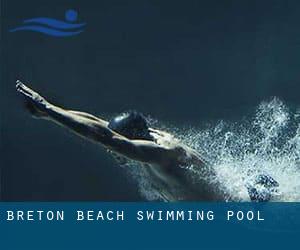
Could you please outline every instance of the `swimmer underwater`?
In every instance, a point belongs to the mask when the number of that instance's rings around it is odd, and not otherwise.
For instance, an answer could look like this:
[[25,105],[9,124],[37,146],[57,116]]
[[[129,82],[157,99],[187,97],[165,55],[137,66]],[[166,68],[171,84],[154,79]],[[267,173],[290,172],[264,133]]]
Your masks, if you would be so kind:
[[[16,89],[25,99],[27,108],[33,116],[33,117],[52,121],[69,129],[79,135],[94,142],[101,144],[111,152],[127,159],[136,161],[142,163],[140,167],[145,167],[151,175],[155,185],[159,185],[162,194],[163,200],[168,201],[188,200],[222,201],[227,201],[231,199],[227,195],[218,188],[218,181],[199,181],[196,183],[192,181],[186,172],[189,166],[195,166],[201,170],[205,175],[212,177],[216,175],[212,166],[203,160],[200,154],[193,149],[185,145],[168,133],[154,128],[150,128],[147,120],[143,115],[137,112],[125,112],[114,118],[108,122],[100,118],[84,112],[69,110],[56,106],[50,103],[44,98],[17,79],[16,84]],[[267,201],[272,200],[272,194],[276,193],[279,185],[273,178],[265,174],[261,174],[256,177],[254,183],[245,185],[251,201]],[[171,191],[176,189],[176,193]]]

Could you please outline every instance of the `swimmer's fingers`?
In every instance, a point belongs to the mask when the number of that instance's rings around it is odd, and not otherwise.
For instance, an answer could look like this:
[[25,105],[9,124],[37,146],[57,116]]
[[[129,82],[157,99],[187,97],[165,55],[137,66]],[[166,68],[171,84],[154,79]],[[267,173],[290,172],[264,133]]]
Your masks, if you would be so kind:
[[25,97],[28,98],[33,98],[34,94],[34,92],[24,84],[21,81],[17,80],[16,83],[16,90]]
[[16,83],[16,90],[28,100],[33,102],[41,104],[41,103],[45,102],[45,99],[36,92],[31,89],[21,82],[22,81],[17,80]]
[[[24,96],[27,103],[26,105],[27,107],[29,102],[30,104],[30,110],[35,110],[35,113],[40,112],[42,112],[46,106],[48,104],[46,100],[36,92],[31,89],[21,82],[22,81],[17,80],[16,85],[16,90],[23,96]],[[41,116],[40,114],[39,116]]]
[[37,100],[37,99],[41,99],[40,95],[31,89],[21,82],[22,81],[17,80],[16,83],[16,90],[21,94],[28,99]]

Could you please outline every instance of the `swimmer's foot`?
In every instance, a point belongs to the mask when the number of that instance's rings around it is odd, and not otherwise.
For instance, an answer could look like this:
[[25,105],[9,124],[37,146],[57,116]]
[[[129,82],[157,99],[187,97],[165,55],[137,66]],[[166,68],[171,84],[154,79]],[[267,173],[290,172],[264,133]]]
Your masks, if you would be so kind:
[[278,182],[269,175],[265,174],[261,174],[257,176],[256,177],[253,183],[247,183],[246,185],[248,192],[251,201],[263,202],[272,200],[275,196],[279,194],[278,190],[279,184]]
[[34,91],[21,82],[22,81],[17,80],[16,83],[16,89],[25,99],[25,106],[30,113],[36,118],[39,118],[47,116],[45,110],[48,103],[47,102],[44,98]]

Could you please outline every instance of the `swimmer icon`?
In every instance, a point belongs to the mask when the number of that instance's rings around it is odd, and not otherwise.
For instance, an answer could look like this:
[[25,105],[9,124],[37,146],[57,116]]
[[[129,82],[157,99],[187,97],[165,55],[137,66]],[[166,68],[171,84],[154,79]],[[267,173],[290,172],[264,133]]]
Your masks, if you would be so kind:
[[23,25],[17,27],[10,30],[10,32],[25,31],[30,31],[42,33],[50,36],[59,37],[67,37],[77,35],[84,31],[83,27],[87,24],[85,23],[75,23],[79,17],[77,11],[70,9],[65,12],[65,20],[61,20],[50,18],[45,17],[41,17],[23,20]]

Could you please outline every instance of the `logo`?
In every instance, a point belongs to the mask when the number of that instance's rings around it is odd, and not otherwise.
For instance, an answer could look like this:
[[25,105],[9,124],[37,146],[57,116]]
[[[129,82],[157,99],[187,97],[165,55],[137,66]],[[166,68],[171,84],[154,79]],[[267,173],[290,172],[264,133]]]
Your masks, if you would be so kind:
[[77,35],[82,32],[85,25],[85,23],[75,23],[79,14],[74,10],[70,9],[65,12],[65,20],[59,20],[51,18],[44,17],[40,17],[31,19],[24,20],[22,25],[13,29],[9,30],[10,32],[25,31],[30,31],[42,33],[50,36],[59,37],[65,37]]

